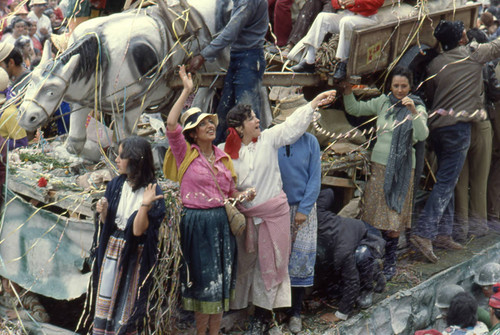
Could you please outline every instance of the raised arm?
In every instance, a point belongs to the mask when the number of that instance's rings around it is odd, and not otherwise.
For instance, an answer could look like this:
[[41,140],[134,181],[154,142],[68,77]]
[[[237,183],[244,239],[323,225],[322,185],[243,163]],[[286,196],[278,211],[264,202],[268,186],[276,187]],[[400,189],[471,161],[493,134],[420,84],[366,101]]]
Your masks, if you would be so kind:
[[368,101],[357,101],[352,92],[352,86],[349,82],[345,81],[342,83],[344,90],[343,89],[344,103],[345,111],[349,114],[357,117],[362,116],[377,115],[380,111],[380,107],[376,104],[377,99],[372,99]]
[[149,210],[153,207],[153,201],[163,200],[163,194],[157,194],[157,184],[149,184],[146,188],[144,192],[143,199],[135,218],[133,224],[133,236],[142,236],[149,226],[149,221],[148,214]]
[[336,94],[336,90],[331,90],[319,94],[308,104],[299,108],[281,124],[275,126],[265,131],[267,136],[272,138],[273,145],[275,148],[279,148],[285,145],[291,144],[298,140],[298,138],[304,134],[312,120],[313,114],[316,108],[331,104],[335,100]]
[[167,120],[167,131],[174,131],[177,126],[179,117],[182,111],[184,105],[187,99],[192,91],[194,86],[193,83],[191,73],[186,73],[185,66],[181,65],[179,71],[179,75],[183,83],[183,89],[181,94],[172,108],[168,115]]

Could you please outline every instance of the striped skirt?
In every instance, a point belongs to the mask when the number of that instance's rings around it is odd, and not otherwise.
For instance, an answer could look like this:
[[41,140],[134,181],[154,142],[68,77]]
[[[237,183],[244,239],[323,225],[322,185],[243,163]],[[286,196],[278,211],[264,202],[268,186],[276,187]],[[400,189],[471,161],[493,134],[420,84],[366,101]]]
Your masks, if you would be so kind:
[[123,231],[117,230],[109,239],[101,268],[101,272],[99,278],[95,315],[93,329],[93,335],[99,335],[104,334],[108,335],[121,334],[137,334],[137,330],[135,324],[129,325],[127,323],[132,313],[137,296],[140,266],[138,261],[142,255],[143,245],[139,245],[136,253],[128,260],[127,273],[123,273],[122,267],[119,267],[125,243]]

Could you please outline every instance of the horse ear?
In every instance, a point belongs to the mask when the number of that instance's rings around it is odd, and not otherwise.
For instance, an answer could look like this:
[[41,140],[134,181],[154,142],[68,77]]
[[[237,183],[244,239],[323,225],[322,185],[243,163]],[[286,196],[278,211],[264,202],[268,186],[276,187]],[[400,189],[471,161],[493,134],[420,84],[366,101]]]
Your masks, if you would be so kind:
[[51,59],[52,59],[52,53],[50,39],[47,39],[44,44],[43,52],[42,54],[42,58],[40,62],[40,64],[42,64]]
[[78,64],[80,59],[80,55],[76,54],[71,57],[69,61],[65,64],[59,75],[68,81],[70,80],[70,78],[74,72]]

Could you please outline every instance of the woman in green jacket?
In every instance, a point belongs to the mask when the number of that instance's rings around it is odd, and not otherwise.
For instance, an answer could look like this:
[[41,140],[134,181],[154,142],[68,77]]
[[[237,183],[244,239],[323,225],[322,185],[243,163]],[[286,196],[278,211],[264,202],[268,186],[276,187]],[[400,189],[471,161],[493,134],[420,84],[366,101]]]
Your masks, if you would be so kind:
[[411,217],[413,181],[413,176],[415,165],[415,153],[412,145],[418,141],[422,141],[427,138],[429,131],[427,127],[427,113],[424,104],[420,98],[410,93],[412,80],[411,72],[406,68],[396,67],[389,78],[390,92],[368,101],[357,101],[352,93],[352,87],[347,84],[344,91],[344,104],[347,113],[356,116],[377,116],[377,135],[371,158],[371,176],[366,186],[362,203],[362,219],[381,231],[386,241],[386,251],[384,263],[384,274],[388,282],[394,276],[396,268],[396,253],[400,232],[411,227]]

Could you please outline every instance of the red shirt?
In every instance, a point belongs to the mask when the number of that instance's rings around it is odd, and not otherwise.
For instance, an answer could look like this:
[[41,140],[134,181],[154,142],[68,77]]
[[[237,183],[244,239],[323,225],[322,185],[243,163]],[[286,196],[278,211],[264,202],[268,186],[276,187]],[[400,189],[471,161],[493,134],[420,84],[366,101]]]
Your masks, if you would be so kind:
[[[384,0],[356,0],[354,5],[344,7],[352,12],[368,17],[377,13],[379,8],[384,4]],[[332,5],[334,9],[343,9],[339,4],[338,0],[331,0]]]
[[57,7],[55,8],[53,9],[55,10],[53,10],[57,20],[58,21],[62,22],[64,20],[64,16],[62,12],[61,8]]

